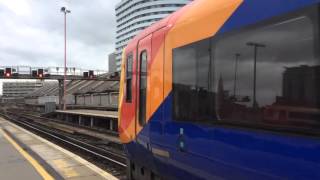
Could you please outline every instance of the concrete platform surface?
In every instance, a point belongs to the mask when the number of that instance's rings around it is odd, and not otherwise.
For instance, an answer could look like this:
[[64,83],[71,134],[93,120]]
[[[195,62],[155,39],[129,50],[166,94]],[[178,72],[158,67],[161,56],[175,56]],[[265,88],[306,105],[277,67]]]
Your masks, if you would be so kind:
[[56,112],[61,113],[72,114],[81,115],[90,116],[101,117],[118,118],[118,112],[116,111],[109,111],[95,110],[79,109],[75,110],[56,110]]
[[117,178],[99,168],[91,163],[76,155],[32,133],[27,131],[0,117],[0,179],[17,180],[26,179],[30,180],[45,179],[51,180],[52,179],[89,179],[93,180],[108,179],[113,180]]
[[0,131],[0,179],[6,180],[25,179],[40,180],[43,178],[42,177],[23,155],[19,153],[6,137],[5,131],[1,130]]

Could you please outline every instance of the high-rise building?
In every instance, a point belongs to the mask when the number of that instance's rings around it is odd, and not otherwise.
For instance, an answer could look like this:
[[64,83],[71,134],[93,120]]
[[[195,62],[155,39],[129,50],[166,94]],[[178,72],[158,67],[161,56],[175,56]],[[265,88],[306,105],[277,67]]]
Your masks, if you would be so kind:
[[183,6],[193,0],[121,0],[116,6],[115,11],[116,9],[116,19],[117,23],[116,34],[116,53],[115,51],[116,59],[117,71],[120,71],[121,59],[121,55],[122,51],[127,44],[129,40],[130,40],[140,31],[149,26],[155,22],[160,20]]
[[18,82],[3,82],[3,97],[10,98],[22,98],[28,94],[39,88],[43,86],[43,81],[33,81],[35,82],[28,81],[24,82],[20,82],[16,81]]
[[288,67],[283,74],[283,80],[282,85],[283,87],[282,92],[283,96],[283,100],[285,104],[296,105],[307,107],[319,107],[320,103],[320,95],[319,97],[320,84],[318,83],[320,79],[320,66],[314,66],[303,65],[299,66],[293,67]]
[[116,60],[115,57],[115,53],[111,53],[110,55],[109,53],[108,60],[108,72],[111,73],[116,72],[117,70]]

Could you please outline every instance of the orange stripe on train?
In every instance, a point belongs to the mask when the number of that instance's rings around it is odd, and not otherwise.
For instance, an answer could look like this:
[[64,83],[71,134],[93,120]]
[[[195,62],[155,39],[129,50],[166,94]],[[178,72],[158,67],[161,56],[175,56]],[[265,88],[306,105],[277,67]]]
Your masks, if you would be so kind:
[[183,46],[212,36],[218,32],[223,25],[235,11],[244,0],[197,0],[192,3],[192,5],[188,8],[186,13],[182,14],[168,34],[166,38],[166,43],[165,56],[166,54],[165,73],[166,75],[164,89],[165,97],[168,96],[172,89],[172,49]]
[[[139,38],[140,39],[151,33],[165,24],[167,32],[164,39],[154,36],[152,53],[151,60],[149,63],[148,75],[147,106],[147,119],[149,120],[154,113],[172,90],[172,50],[177,47],[178,47],[213,36],[223,25],[244,0],[196,0],[191,3],[160,22],[145,30],[138,35],[130,42],[128,46],[138,45]],[[135,117],[126,116],[128,113],[120,107],[119,110],[120,114],[119,131],[122,142],[127,143],[135,138]],[[124,94],[124,76],[125,66],[122,66],[120,94],[120,106],[124,103],[123,92]],[[137,128],[137,133],[141,132],[141,128]]]

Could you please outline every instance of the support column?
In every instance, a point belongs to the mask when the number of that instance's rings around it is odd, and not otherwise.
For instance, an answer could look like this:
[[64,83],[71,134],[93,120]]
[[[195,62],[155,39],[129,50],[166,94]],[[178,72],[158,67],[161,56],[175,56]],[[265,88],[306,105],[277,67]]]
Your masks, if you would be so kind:
[[78,119],[78,120],[80,127],[83,123],[82,120],[83,122],[82,118],[81,114],[80,116],[79,114]]
[[58,82],[59,96],[59,109],[63,109],[63,103],[64,89],[63,79],[59,79]]
[[111,106],[111,93],[108,93],[108,105]]
[[75,98],[74,105],[77,105],[78,101],[77,103],[78,99],[77,95],[74,95],[74,100]]
[[109,121],[110,125],[109,123],[110,129],[112,132],[113,130],[113,120],[112,119]]
[[94,124],[94,118],[92,117],[90,117],[90,127],[92,128]]

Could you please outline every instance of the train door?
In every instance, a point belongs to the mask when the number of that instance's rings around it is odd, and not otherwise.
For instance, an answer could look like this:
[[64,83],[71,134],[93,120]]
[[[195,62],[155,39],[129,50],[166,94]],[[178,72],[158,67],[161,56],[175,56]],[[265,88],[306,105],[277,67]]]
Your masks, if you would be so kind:
[[137,83],[136,90],[137,96],[136,94],[137,99],[136,108],[136,125],[135,130],[136,132],[137,142],[147,149],[149,149],[149,131],[148,126],[145,126],[148,119],[147,118],[147,110],[148,112],[147,99],[148,69],[149,63],[151,56],[151,41],[152,35],[149,35],[139,41],[137,51]]
[[164,75],[164,47],[165,35],[167,31],[165,27],[154,32],[152,36],[152,54],[149,73],[150,81],[148,81],[149,87],[148,98],[150,102],[150,111],[152,115],[152,120],[148,123],[150,127],[149,137],[153,156],[153,166],[150,166],[150,169],[152,169],[155,176],[168,176],[164,173],[167,172],[167,165],[169,156],[169,152],[166,144],[166,140],[164,134],[163,108],[162,106],[164,98],[163,93],[164,83],[163,79]]
[[164,86],[163,82],[164,48],[164,43],[166,28],[162,28],[154,32],[152,36],[152,60],[149,75],[150,79],[149,83],[151,87],[148,96],[150,100],[150,110],[153,114],[152,115],[152,121],[149,122],[150,126],[150,141],[152,145],[152,149],[157,151],[157,152],[162,150],[165,143],[165,139],[163,137],[164,130],[163,113],[163,106],[161,105],[163,102],[163,86]]

